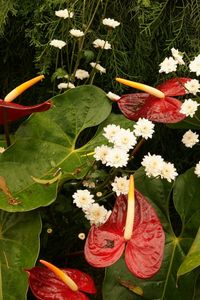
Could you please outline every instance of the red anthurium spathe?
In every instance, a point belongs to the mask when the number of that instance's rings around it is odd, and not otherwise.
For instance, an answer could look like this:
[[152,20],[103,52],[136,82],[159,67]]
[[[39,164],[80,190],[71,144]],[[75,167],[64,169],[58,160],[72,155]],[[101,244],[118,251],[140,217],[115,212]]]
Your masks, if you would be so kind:
[[165,240],[165,235],[161,224],[155,211],[142,194],[137,191],[133,192],[133,179],[130,178],[130,183],[128,201],[127,200],[127,196],[121,194],[117,199],[113,211],[106,223],[98,227],[94,225],[91,228],[87,238],[84,251],[86,260],[94,267],[107,267],[113,264],[121,257],[123,252],[125,251],[125,261],[128,268],[134,275],[140,278],[149,278],[159,271],[162,262]]
[[85,295],[85,293],[94,294],[96,293],[96,289],[93,281],[91,277],[87,274],[79,270],[67,268],[68,269],[60,269],[50,263],[43,260],[39,261],[47,267],[47,268],[37,266],[27,271],[29,275],[29,284],[32,292],[37,299],[42,300],[89,300],[88,296]]
[[139,93],[123,95],[117,102],[120,109],[125,116],[129,119],[136,121],[140,118],[145,118],[150,120],[154,122],[169,123],[175,123],[183,120],[186,116],[180,112],[182,102],[173,97],[186,95],[187,91],[184,86],[185,83],[191,80],[191,78],[176,78],[168,80],[155,88],[153,88],[147,85],[120,78],[116,78],[117,81],[131,87],[144,91],[146,93]]
[[27,89],[36,83],[44,78],[44,76],[40,75],[24,83],[17,87],[13,90],[6,96],[4,100],[0,100],[0,123],[1,125],[13,121],[17,120],[21,118],[29,115],[35,112],[40,112],[45,111],[52,107],[52,103],[51,101],[47,101],[41,104],[36,105],[32,106],[25,106],[18,104],[12,103],[13,100],[21,94]]

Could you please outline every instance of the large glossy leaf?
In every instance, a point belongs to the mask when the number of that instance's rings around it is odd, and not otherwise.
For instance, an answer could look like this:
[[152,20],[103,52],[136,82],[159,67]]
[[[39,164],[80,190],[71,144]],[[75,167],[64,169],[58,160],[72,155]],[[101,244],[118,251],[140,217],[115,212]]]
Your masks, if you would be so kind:
[[[145,195],[155,208],[165,229],[166,239],[164,258],[160,271],[154,276],[148,280],[141,280],[131,275],[124,263],[124,259],[119,260],[116,264],[107,269],[104,285],[103,298],[105,300],[112,298],[116,300],[124,299],[131,300],[141,299],[142,293],[142,299],[157,300],[169,300],[167,299],[178,300],[195,299],[197,292],[195,287],[198,274],[198,269],[192,272],[177,278],[177,272],[180,266],[189,250],[198,230],[200,221],[199,197],[200,191],[199,179],[195,175],[193,169],[180,176],[174,185],[164,180],[148,178],[145,176],[141,168],[136,174],[136,187]],[[169,201],[172,196],[177,211],[181,217],[182,225],[181,233],[177,237],[174,232],[169,216]],[[138,288],[140,292],[140,296],[137,294]],[[178,221],[175,226],[180,226]]]
[[[94,86],[80,86],[54,98],[53,101],[54,107],[47,112],[34,115],[21,125],[16,135],[16,142],[4,152],[0,158],[0,208],[7,211],[25,211],[50,204],[56,198],[58,182],[50,179],[55,178],[60,171],[61,176],[59,180],[65,180],[75,178],[82,178],[90,168],[93,161],[93,156],[87,156],[103,138],[99,131],[93,139],[84,141],[86,135],[83,135],[81,144],[77,145],[77,141],[81,133],[87,128],[96,126],[103,122],[109,115],[111,110],[111,105],[104,92],[100,89]],[[41,180],[45,180],[46,184],[42,184]]]
[[9,213],[1,211],[0,214],[0,226],[1,230],[0,249],[0,300],[14,300],[16,299],[25,300],[28,287],[27,275],[23,269],[33,267],[37,258],[39,249],[39,237],[41,229],[41,224],[39,215],[37,212],[17,213]]

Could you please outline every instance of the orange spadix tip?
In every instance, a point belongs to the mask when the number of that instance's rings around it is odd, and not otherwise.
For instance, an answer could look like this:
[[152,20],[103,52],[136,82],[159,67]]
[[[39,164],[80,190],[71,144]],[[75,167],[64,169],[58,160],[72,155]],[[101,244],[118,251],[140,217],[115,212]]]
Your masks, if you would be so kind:
[[138,89],[147,93],[158,98],[164,98],[165,96],[165,94],[159,90],[150,86],[140,83],[128,80],[121,78],[116,78],[116,81],[125,85]]
[[39,260],[41,264],[45,265],[49,270],[50,270],[62,281],[73,291],[78,291],[78,287],[76,283],[65,273],[57,267],[50,263],[44,260]]
[[8,94],[6,96],[4,99],[5,102],[11,102],[15,99],[21,94],[25,91],[30,87],[32,86],[43,79],[44,79],[44,75],[41,75],[37,76],[33,78],[32,79],[25,82],[18,86],[14,89]]
[[129,182],[129,188],[128,197],[128,201],[134,201],[134,179],[133,175],[130,175]]

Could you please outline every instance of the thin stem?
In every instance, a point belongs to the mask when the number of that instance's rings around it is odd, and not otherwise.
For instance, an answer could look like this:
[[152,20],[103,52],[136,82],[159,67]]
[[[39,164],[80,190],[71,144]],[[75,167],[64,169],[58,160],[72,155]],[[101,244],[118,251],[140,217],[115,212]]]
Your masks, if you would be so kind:
[[134,156],[139,150],[143,144],[144,144],[145,140],[143,137],[138,143],[132,152],[130,156],[130,157],[134,157]]

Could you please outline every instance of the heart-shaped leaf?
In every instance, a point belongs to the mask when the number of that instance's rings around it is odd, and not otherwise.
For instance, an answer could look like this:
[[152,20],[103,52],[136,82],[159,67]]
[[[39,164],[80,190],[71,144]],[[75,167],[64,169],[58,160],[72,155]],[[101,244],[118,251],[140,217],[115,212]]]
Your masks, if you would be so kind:
[[37,258],[39,249],[39,237],[41,229],[41,221],[38,212],[16,213],[9,213],[1,211],[0,214],[1,240],[0,238],[0,299],[5,300],[9,300],[16,299],[25,300],[28,287],[27,275],[24,270],[33,267]]
[[[93,156],[88,156],[87,154],[94,151],[94,147],[101,141],[102,135],[99,133],[90,141],[82,143],[82,146],[77,146],[77,141],[81,133],[87,128],[96,126],[100,124],[109,116],[111,109],[111,105],[105,93],[100,89],[94,86],[81,86],[53,98],[54,107],[47,112],[34,115],[22,124],[16,134],[16,140],[13,145],[6,150],[0,157],[0,173],[4,188],[0,185],[0,208],[7,211],[25,211],[50,204],[56,198],[58,182],[54,180],[59,172],[63,175],[57,179],[62,180],[77,178],[81,178],[86,174],[94,160]],[[43,184],[46,180],[47,184]]]
[[[195,176],[193,168],[184,174],[179,176],[174,185],[164,180],[148,178],[144,174],[143,169],[139,169],[135,174],[136,180],[136,186],[147,198],[155,208],[165,230],[166,240],[163,264],[159,272],[149,280],[141,280],[131,275],[126,266],[122,258],[114,265],[107,269],[104,285],[103,298],[105,300],[112,298],[116,300],[124,299],[129,300],[137,300],[142,299],[132,289],[132,291],[119,282],[129,282],[129,285],[137,286],[142,289],[144,299],[155,300],[166,300],[170,299],[174,300],[191,299],[195,299],[196,295],[196,281],[199,274],[198,269],[183,276],[177,277],[177,272],[179,268],[190,248],[198,230],[200,221],[199,197],[200,191],[199,179]],[[175,207],[181,218],[182,224],[181,234],[176,236],[172,228],[172,224],[169,215],[169,200],[173,197]]]

